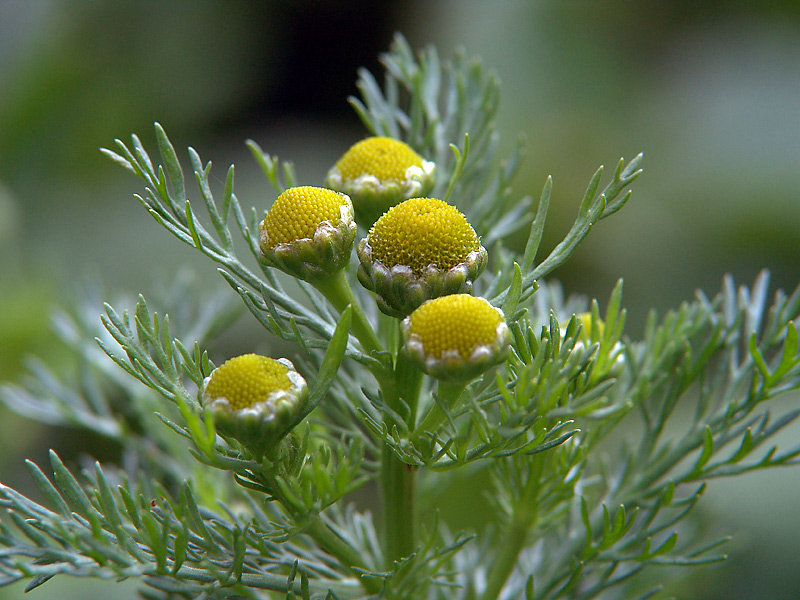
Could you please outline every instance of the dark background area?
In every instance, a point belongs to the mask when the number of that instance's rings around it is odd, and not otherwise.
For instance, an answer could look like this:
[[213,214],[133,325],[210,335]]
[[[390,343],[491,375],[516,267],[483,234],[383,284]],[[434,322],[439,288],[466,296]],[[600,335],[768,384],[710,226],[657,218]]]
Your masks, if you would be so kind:
[[[252,137],[268,152],[295,161],[300,181],[317,185],[336,157],[365,133],[345,99],[354,92],[358,67],[381,73],[377,55],[388,48],[394,32],[401,31],[415,49],[433,43],[445,58],[459,45],[497,71],[503,81],[498,127],[509,150],[519,132],[528,138],[528,153],[514,190],[537,197],[548,173],[555,182],[545,246],[555,246],[572,222],[587,182],[600,163],[612,170],[618,158],[645,152],[644,173],[634,185],[633,199],[621,213],[597,226],[570,262],[555,274],[568,291],[606,299],[617,278],[624,277],[629,336],[638,337],[648,309],[666,310],[692,298],[697,288],[716,294],[724,273],[731,272],[739,283],[749,284],[762,267],[772,270],[774,287],[794,288],[800,280],[800,6],[795,2],[584,2],[408,2],[249,2],[241,0],[148,1],[52,0],[0,0],[0,379],[17,379],[25,354],[36,354],[57,365],[63,352],[48,331],[47,315],[52,304],[64,303],[78,280],[97,276],[109,290],[144,291],[189,265],[212,287],[223,285],[212,266],[162,232],[132,197],[142,185],[97,152],[136,131],[148,148],[154,148],[153,121],[162,123],[180,153],[189,144],[214,165],[220,188],[229,163],[237,166],[237,193],[242,202],[265,210],[273,196],[242,142]],[[795,558],[800,551],[797,468],[712,483],[705,511],[736,537],[728,564],[669,576],[681,598],[798,598],[800,590]],[[74,454],[80,449],[71,433],[40,428],[0,409],[0,473],[4,482],[25,485],[26,476],[18,470],[25,456],[40,457],[49,445]],[[50,583],[33,596],[85,597],[85,588]],[[21,597],[21,587],[0,590],[0,599]],[[787,444],[797,437],[797,428],[786,433]]]

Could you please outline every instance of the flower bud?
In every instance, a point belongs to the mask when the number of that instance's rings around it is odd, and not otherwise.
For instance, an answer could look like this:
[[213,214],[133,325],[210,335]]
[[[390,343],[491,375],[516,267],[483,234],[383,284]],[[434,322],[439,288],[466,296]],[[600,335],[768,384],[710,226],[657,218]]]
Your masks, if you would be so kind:
[[[581,327],[577,342],[589,345],[592,343],[592,318],[590,312],[583,312],[575,316]],[[602,338],[605,326],[604,322],[599,318],[594,324],[598,339]]]
[[372,227],[367,237],[358,244],[357,249],[360,265],[357,274],[362,285],[375,293],[379,309],[387,315],[403,318],[408,315],[427,300],[440,296],[471,291],[474,279],[485,269],[488,255],[479,238],[462,213],[441,200],[430,198],[411,198],[388,210]]
[[217,368],[204,380],[201,398],[205,410],[211,413],[218,432],[235,439],[256,456],[261,455],[276,444],[287,433],[293,421],[304,407],[308,396],[308,388],[305,380],[287,359],[274,359],[254,354],[244,354],[230,359]]
[[403,200],[428,194],[433,189],[435,164],[422,158],[404,142],[386,137],[370,137],[355,144],[345,153],[327,175],[324,185],[332,189],[348,194],[353,200],[356,220],[363,228],[368,228],[387,210]]
[[[574,315],[581,327],[574,349],[587,348],[596,343],[601,345],[605,328],[605,322],[599,318],[593,320],[590,311]],[[601,361],[602,366],[595,366],[598,377],[606,375],[618,376],[624,371],[625,357],[622,344],[618,341],[608,350],[608,357]],[[561,329],[562,338],[566,333],[566,329]],[[604,348],[600,346],[598,352]],[[594,360],[597,361],[597,355]]]
[[454,294],[427,301],[403,320],[401,327],[405,344],[404,349],[410,360],[428,375],[444,381],[461,381],[473,379],[491,367],[503,361],[507,356],[510,345],[510,334],[501,310],[494,307],[485,299],[465,294]]
[[305,186],[290,188],[281,193],[266,214],[259,227],[261,261],[298,278],[311,282],[326,278],[349,263],[356,231],[351,200],[347,195],[323,188]]

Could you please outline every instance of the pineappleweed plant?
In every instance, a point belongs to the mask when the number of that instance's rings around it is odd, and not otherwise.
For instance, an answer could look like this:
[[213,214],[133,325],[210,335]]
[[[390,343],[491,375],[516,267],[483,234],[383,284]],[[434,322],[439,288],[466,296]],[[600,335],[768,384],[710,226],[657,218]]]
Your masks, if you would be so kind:
[[[350,101],[366,127],[366,139],[354,145],[316,186],[297,181],[294,168],[247,142],[275,193],[273,204],[248,207],[235,195],[233,165],[215,199],[210,181],[210,167],[190,147],[188,177],[162,127],[155,126],[159,165],[136,136],[105,153],[147,185],[139,201],[165,230],[211,259],[233,291],[213,296],[178,283],[156,303],[170,314],[154,312],[142,296],[128,309],[107,305],[98,325],[91,293],[83,305],[58,313],[53,323],[82,366],[75,382],[34,361],[25,382],[0,387],[4,404],[36,420],[82,428],[120,445],[121,465],[83,464],[71,469],[52,451],[49,468],[27,463],[42,498],[35,501],[0,483],[0,502],[7,513],[0,529],[0,585],[26,579],[30,590],[58,575],[141,580],[144,598],[535,599],[654,596],[661,590],[653,566],[695,566],[722,560],[721,539],[705,539],[693,513],[708,480],[798,462],[800,448],[778,449],[770,441],[800,410],[772,418],[765,402],[800,385],[797,329],[800,293],[777,293],[768,305],[766,274],[748,290],[727,279],[719,296],[698,298],[662,316],[651,313],[641,341],[625,337],[620,282],[605,304],[564,297],[546,278],[568,258],[594,225],[625,206],[642,157],[619,163],[602,190],[603,167],[592,176],[571,230],[546,257],[538,252],[553,187],[549,177],[535,200],[511,192],[520,149],[500,160],[493,122],[498,100],[497,79],[461,52],[443,62],[432,48],[415,55],[399,35],[382,61],[387,71],[382,85],[366,70],[359,74],[360,99]],[[247,353],[214,365],[206,351],[243,305],[266,336],[291,342],[291,357]],[[460,494],[483,498],[490,508],[467,531],[453,530],[437,512]],[[510,235],[528,239],[520,253],[505,245]]]

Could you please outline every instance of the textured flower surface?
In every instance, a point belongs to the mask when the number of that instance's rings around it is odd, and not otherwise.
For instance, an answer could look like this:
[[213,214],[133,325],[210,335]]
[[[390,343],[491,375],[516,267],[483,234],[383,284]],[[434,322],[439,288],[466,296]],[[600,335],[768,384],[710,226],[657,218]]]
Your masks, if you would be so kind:
[[256,454],[261,453],[280,439],[288,430],[288,426],[303,407],[308,395],[307,385],[303,377],[296,372],[291,362],[285,359],[274,359],[254,354],[244,354],[230,359],[217,368],[205,379],[202,394],[203,405],[213,415],[218,431],[236,439]]
[[411,360],[431,376],[447,380],[470,379],[503,360],[509,350],[509,333],[502,311],[494,307],[485,299],[465,294],[454,294],[427,301],[403,321],[402,328],[405,341],[405,349]]
[[359,243],[357,251],[360,262],[358,277],[363,286],[375,292],[380,309],[391,316],[405,317],[427,300],[440,296],[471,291],[473,282],[486,266],[488,252],[481,246],[479,238],[462,213],[442,200],[431,198],[412,198],[401,203],[387,211],[372,227],[368,236]]
[[220,398],[225,398],[233,411],[251,407],[269,397],[273,393],[291,389],[292,383],[287,375],[289,368],[283,363],[270,358],[254,354],[247,354],[230,359],[214,371],[204,391],[211,401]]
[[376,221],[386,210],[405,199],[429,193],[433,186],[435,166],[433,162],[425,160],[404,142],[387,137],[370,137],[355,144],[345,153],[327,175],[325,185],[332,189],[346,193],[352,197],[357,221],[366,228]]
[[313,281],[325,278],[348,264],[355,238],[356,228],[351,200],[347,195],[324,188],[302,186],[290,188],[281,193],[266,214],[259,228],[261,258],[263,262],[307,281]]
[[421,275],[426,266],[433,265],[442,270],[448,270],[465,261],[470,252],[477,252],[481,246],[478,236],[459,210],[441,200],[430,198],[412,198],[392,208],[374,224],[369,233],[368,239],[373,251],[373,258],[390,268],[397,265],[408,265],[416,275]]
[[344,180],[354,180],[363,175],[372,175],[383,181],[391,179],[400,181],[405,178],[407,169],[413,167],[422,168],[423,159],[406,144],[398,140],[387,137],[370,137],[355,144],[348,150],[336,164]]
[[304,238],[313,238],[318,226],[326,220],[335,228],[341,219],[340,206],[345,203],[342,194],[324,188],[303,186],[288,189],[280,194],[267,213],[263,222],[263,231],[266,237],[268,247],[273,248],[280,243],[291,243]]

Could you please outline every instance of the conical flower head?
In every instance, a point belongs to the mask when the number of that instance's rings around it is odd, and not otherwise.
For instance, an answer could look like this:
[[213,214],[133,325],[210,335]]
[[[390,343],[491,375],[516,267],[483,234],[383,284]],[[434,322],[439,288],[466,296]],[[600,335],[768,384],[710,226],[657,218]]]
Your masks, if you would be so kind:
[[427,300],[444,295],[471,291],[473,282],[486,266],[488,252],[481,246],[479,238],[462,213],[444,201],[432,198],[412,198],[401,203],[387,211],[372,227],[367,237],[358,244],[357,252],[360,262],[358,277],[363,286],[375,292],[379,308],[386,314],[397,317],[405,317]]
[[205,379],[201,397],[204,408],[212,414],[218,432],[237,440],[258,457],[273,446],[287,433],[293,421],[304,407],[308,396],[308,388],[305,380],[287,359],[274,359],[254,354],[244,354],[230,359],[217,368]]
[[404,350],[414,364],[431,376],[446,381],[461,381],[473,379],[492,366],[503,361],[509,352],[510,335],[502,311],[494,307],[485,299],[465,294],[453,294],[425,302],[403,321],[401,327],[405,344]]
[[290,188],[281,193],[267,212],[259,227],[261,260],[265,263],[306,281],[315,281],[329,277],[331,273],[347,266],[351,254],[356,232],[352,203],[347,195],[323,188],[303,186]]
[[356,220],[362,227],[368,228],[387,210],[403,200],[428,194],[433,187],[435,167],[433,162],[425,160],[405,143],[389,137],[371,137],[354,144],[330,170],[325,181],[326,186],[349,195],[353,200]]

